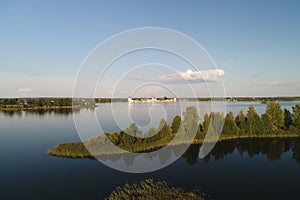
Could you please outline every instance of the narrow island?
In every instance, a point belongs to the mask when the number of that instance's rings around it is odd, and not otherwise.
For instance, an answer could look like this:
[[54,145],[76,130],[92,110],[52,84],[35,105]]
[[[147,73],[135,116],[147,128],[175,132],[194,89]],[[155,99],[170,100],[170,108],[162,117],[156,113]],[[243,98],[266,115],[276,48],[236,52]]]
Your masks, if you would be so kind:
[[[187,107],[183,115],[183,119],[178,115],[174,117],[172,122],[169,126],[164,119],[161,120],[158,128],[152,128],[145,133],[146,137],[141,138],[142,133],[135,124],[131,124],[127,129],[119,132],[109,133],[105,133],[84,142],[75,142],[60,144],[48,150],[48,155],[73,158],[88,158],[92,159],[96,156],[123,154],[124,150],[137,153],[142,152],[152,152],[165,146],[177,136],[178,140],[173,145],[180,145],[192,139],[192,144],[202,144],[206,135],[212,133],[218,129],[221,133],[218,141],[230,140],[248,138],[283,138],[300,137],[300,103],[292,108],[292,112],[286,109],[282,109],[279,103],[275,102],[267,102],[266,111],[261,116],[257,114],[254,106],[250,105],[246,115],[241,110],[236,116],[231,112],[226,114],[214,112],[210,114],[205,114],[202,123],[199,123],[199,115],[195,107]],[[118,151],[110,149],[112,143],[123,150],[123,151]],[[91,155],[87,149],[92,149],[96,154]]]
[[153,199],[160,199],[171,200],[175,199],[188,200],[203,200],[210,199],[209,196],[204,193],[199,189],[192,191],[187,191],[184,189],[179,187],[175,187],[165,181],[156,181],[152,179],[147,179],[138,183],[126,184],[122,187],[117,187],[105,200],[128,199],[144,200]]

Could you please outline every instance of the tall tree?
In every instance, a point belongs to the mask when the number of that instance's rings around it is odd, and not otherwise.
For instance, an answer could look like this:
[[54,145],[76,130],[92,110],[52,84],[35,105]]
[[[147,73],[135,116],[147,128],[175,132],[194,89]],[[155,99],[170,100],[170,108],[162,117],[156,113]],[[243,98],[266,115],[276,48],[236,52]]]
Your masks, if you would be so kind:
[[273,125],[271,119],[269,115],[265,113],[266,114],[262,114],[261,121],[261,129],[260,129],[262,132],[262,134],[269,134],[273,133],[273,127],[272,129]]
[[275,102],[269,102],[267,105],[265,113],[268,114],[271,120],[273,125],[278,129],[279,129],[284,126],[284,114],[282,109],[281,108],[280,104]]
[[293,117],[290,111],[286,109],[284,109],[284,119],[285,129],[288,130],[289,130],[290,127],[293,123]]
[[222,134],[227,135],[238,135],[239,131],[239,129],[236,124],[233,113],[231,112],[230,112],[226,115],[224,125],[222,132]]
[[177,115],[173,118],[173,119],[171,127],[172,131],[172,133],[176,134],[178,131],[179,127],[181,123],[181,117]]
[[299,129],[300,127],[300,104],[297,104],[297,105],[293,107],[293,123],[295,126],[295,127]]
[[209,128],[210,122],[211,121],[210,116],[206,113],[205,112],[203,124],[202,127],[203,125],[203,130],[204,134],[207,134]]
[[171,137],[171,129],[170,127],[164,119],[161,119],[159,126],[159,131],[157,135],[158,135],[159,139],[166,139]]
[[260,134],[261,122],[260,117],[257,113],[253,105],[250,105],[247,113],[246,124],[246,130],[248,134],[253,135],[258,135]]
[[243,110],[240,110],[240,111],[236,117],[235,120],[237,127],[238,125],[239,131],[241,135],[245,133],[246,125],[246,118],[243,112]]
[[196,107],[192,106],[191,107],[187,107],[185,112],[183,113],[184,119],[183,124],[188,137],[193,137],[195,136],[197,132],[199,119],[199,115],[197,111]]

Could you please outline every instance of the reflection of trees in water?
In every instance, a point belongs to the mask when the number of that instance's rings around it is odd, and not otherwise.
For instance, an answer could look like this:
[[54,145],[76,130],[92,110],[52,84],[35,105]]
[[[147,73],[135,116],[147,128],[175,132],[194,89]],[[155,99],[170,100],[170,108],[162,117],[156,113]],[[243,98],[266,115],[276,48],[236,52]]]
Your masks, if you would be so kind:
[[[269,161],[273,161],[280,160],[282,154],[291,150],[293,151],[293,159],[297,158],[295,155],[297,152],[297,148],[300,154],[300,140],[292,139],[284,139],[280,138],[276,139],[268,139],[259,138],[255,139],[239,139],[228,141],[218,142],[210,153],[204,160],[209,161],[212,156],[217,160],[224,159],[225,156],[233,153],[235,149],[242,155],[247,153],[250,158],[261,154],[266,156]],[[300,160],[300,155],[297,160]]]
[[[57,108],[53,109],[49,108],[50,109],[41,109],[23,110],[1,110],[0,112],[4,114],[5,116],[14,117],[16,116],[21,117],[24,112],[25,116],[30,115],[44,115],[48,114],[49,115],[53,114],[58,115],[63,115],[67,116],[73,113],[79,113],[81,108],[75,108],[77,109],[67,108]],[[82,108],[83,109],[93,109],[91,108]]]
[[21,117],[22,115],[22,111],[18,110],[20,111],[8,110],[1,110],[0,112],[4,114],[5,116],[12,117],[16,116]]
[[187,160],[186,161],[189,165],[193,165],[197,163],[199,153],[201,145],[191,145],[187,150],[182,156],[182,157]]
[[293,154],[292,158],[298,162],[299,164],[300,162],[300,140],[296,141],[295,141],[292,146],[291,149],[292,147]]
[[[281,159],[282,154],[291,151],[293,159],[300,163],[300,139],[288,138],[253,138],[251,139],[237,139],[229,141],[223,141],[219,142],[215,145],[213,149],[207,156],[203,158],[205,163],[208,163],[211,159],[218,160],[222,160],[228,155],[233,154],[236,150],[241,156],[246,154],[251,158],[260,155],[264,155],[270,161],[276,161]],[[156,157],[158,157],[161,164],[164,164],[171,159],[172,155],[179,156],[182,151],[182,146],[169,146],[165,148],[161,151],[157,151],[146,154],[144,154],[144,158],[150,160]],[[199,159],[199,151],[202,145],[191,145],[185,152],[182,156],[186,161],[189,165],[195,165]],[[99,159],[104,160],[116,161],[122,158],[127,166],[132,166],[137,155],[124,154],[124,155],[103,156]]]

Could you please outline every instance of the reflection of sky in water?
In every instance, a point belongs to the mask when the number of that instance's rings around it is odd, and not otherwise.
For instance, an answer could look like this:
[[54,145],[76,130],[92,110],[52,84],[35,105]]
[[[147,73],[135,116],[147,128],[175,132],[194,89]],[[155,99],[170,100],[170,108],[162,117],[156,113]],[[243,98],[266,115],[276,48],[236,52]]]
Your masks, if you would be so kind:
[[[143,132],[147,131],[150,127],[158,127],[159,121],[163,118],[169,123],[171,123],[174,116],[177,115],[181,115],[181,111],[184,111],[186,107],[191,106],[195,106],[199,108],[200,112],[200,121],[202,121],[205,113],[209,113],[213,111],[217,111],[224,112],[224,105],[226,107],[226,112],[232,111],[236,115],[242,109],[246,115],[249,105],[253,104],[259,115],[265,112],[266,104],[262,104],[258,102],[227,102],[227,106],[222,102],[193,102],[187,101],[183,102],[153,103],[126,103],[100,104],[96,111],[99,123],[105,132],[109,132],[122,130],[128,127],[131,123],[135,122]],[[281,102],[282,107],[291,110],[292,106],[296,105],[298,102]]]
[[[47,149],[61,143],[79,141],[74,124],[71,112],[60,112],[62,113],[46,112],[39,113],[33,112],[0,112],[0,156],[1,160],[0,171],[0,177],[1,199],[39,199],[43,198],[56,199],[104,199],[115,187],[136,181],[151,178],[158,180],[165,180],[172,183],[176,186],[183,186],[192,189],[200,187],[215,199],[245,199],[245,195],[250,199],[297,199],[300,195],[299,185],[300,173],[300,164],[292,159],[293,151],[284,152],[279,160],[270,162],[270,158],[277,158],[278,150],[283,151],[281,144],[275,145],[271,142],[268,155],[264,154],[255,155],[251,159],[245,150],[242,156],[237,148],[232,152],[234,145],[229,144],[216,150],[207,163],[203,158],[195,163],[196,154],[195,149],[189,151],[185,156],[166,168],[152,173],[140,174],[129,174],[110,169],[96,161],[52,157],[47,155]],[[102,104],[96,109],[99,119],[107,130],[116,130],[110,121],[111,117],[107,111],[110,104]],[[89,123],[94,116],[94,111],[84,109],[74,114],[79,117],[89,126]],[[227,110],[231,110],[235,113],[242,109],[246,112],[250,103],[235,102],[228,104]],[[255,107],[259,113],[264,112],[265,104],[255,103]],[[200,102],[201,111],[209,110],[209,102]],[[294,102],[281,103],[283,107],[290,108],[297,103]],[[173,105],[173,113],[178,112],[175,104],[163,104],[171,109]],[[128,107],[128,103],[117,103],[121,107]],[[254,192],[249,192],[249,188],[253,191],[260,191],[260,197]],[[249,149],[244,146],[246,150],[257,151],[253,146]],[[157,156],[154,162],[161,162]],[[130,164],[131,160],[127,158],[126,162]],[[191,105],[195,102],[184,102]],[[258,147],[266,147],[265,143]],[[138,109],[142,104],[136,105]],[[220,159],[215,160],[215,155]],[[149,122],[149,118],[144,121]],[[224,156],[225,152],[229,152]]]

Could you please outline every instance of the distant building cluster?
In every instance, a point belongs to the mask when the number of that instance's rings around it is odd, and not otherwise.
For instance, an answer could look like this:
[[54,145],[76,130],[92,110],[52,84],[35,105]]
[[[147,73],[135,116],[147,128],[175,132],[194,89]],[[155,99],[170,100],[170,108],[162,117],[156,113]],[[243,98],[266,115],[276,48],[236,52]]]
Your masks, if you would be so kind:
[[128,97],[128,101],[129,103],[140,102],[176,102],[177,100],[177,98],[170,98],[166,97],[160,98],[153,98],[155,97],[149,98],[136,98]]

